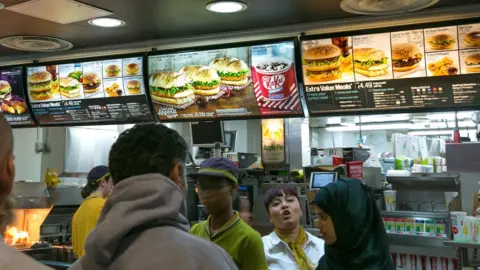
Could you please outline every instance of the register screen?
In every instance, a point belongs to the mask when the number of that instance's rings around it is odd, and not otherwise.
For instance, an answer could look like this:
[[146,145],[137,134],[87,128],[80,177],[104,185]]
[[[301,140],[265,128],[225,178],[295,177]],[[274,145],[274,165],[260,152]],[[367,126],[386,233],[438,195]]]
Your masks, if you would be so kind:
[[311,174],[311,179],[310,183],[311,185],[310,189],[318,189],[327,185],[332,182],[336,181],[337,175],[337,173],[333,172],[315,172]]

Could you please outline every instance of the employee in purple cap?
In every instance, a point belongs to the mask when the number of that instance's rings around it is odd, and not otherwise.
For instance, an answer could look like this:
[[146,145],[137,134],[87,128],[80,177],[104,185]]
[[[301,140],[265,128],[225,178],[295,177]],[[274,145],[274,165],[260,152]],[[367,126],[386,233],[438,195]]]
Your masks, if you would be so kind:
[[260,234],[252,228],[240,218],[239,213],[233,210],[233,201],[238,189],[238,180],[239,170],[236,164],[229,159],[221,158],[211,158],[201,163],[199,171],[191,176],[197,180],[196,192],[197,190],[200,200],[209,216],[207,220],[193,226],[189,231],[194,235],[211,241],[221,247],[230,255],[237,265],[239,269],[246,270],[259,270],[268,269],[265,257],[262,240]]
[[84,255],[84,245],[87,238],[90,233],[96,226],[100,215],[106,200],[113,188],[113,182],[110,177],[109,168],[106,166],[97,166],[90,171],[87,177],[87,183],[81,192],[82,197],[85,199],[80,206],[73,217],[72,226],[72,245],[74,253],[78,258]]

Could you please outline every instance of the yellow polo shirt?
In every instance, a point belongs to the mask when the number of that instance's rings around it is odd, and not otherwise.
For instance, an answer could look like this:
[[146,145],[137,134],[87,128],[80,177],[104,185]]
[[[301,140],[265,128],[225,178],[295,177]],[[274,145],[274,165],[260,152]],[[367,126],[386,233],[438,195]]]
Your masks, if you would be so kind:
[[96,226],[100,215],[106,200],[95,194],[86,198],[80,206],[74,215],[72,223],[72,246],[75,256],[78,258],[84,255],[84,245],[87,238],[90,233]]
[[262,239],[259,233],[253,229],[240,218],[238,212],[235,212],[234,217],[214,233],[210,233],[210,216],[206,221],[196,224],[190,229],[190,233],[201,238],[207,239],[221,247],[229,254],[240,270],[267,270],[268,266],[265,257]]

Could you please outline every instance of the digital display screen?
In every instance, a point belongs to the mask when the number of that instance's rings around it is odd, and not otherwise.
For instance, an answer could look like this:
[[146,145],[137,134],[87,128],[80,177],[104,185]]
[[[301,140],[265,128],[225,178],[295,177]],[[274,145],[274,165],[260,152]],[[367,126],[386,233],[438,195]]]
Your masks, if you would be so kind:
[[311,175],[310,185],[310,189],[318,189],[323,187],[329,184],[330,183],[335,182],[337,178],[337,173],[333,172],[313,172]]
[[314,116],[338,112],[387,111],[436,108],[447,109],[472,108],[480,105],[480,23],[464,25],[415,29],[403,31],[345,36],[339,35],[327,38],[315,39],[309,36],[301,41],[303,79],[305,87],[305,98],[310,114]]
[[34,124],[25,99],[24,82],[23,84],[24,76],[24,72],[22,67],[17,67],[3,68],[0,68],[0,109],[11,126],[33,126]]
[[283,117],[304,115],[299,96],[295,70],[295,53],[294,40],[262,45],[186,52],[148,56],[149,78],[148,87],[158,119],[162,121],[185,119],[231,119],[248,117],[259,118],[263,116],[276,116]]
[[29,98],[33,113],[40,125],[71,124],[98,124],[128,122],[140,122],[153,120],[146,94],[143,76],[143,57],[134,57],[83,62],[79,61],[65,64],[57,64],[27,67],[27,83]]

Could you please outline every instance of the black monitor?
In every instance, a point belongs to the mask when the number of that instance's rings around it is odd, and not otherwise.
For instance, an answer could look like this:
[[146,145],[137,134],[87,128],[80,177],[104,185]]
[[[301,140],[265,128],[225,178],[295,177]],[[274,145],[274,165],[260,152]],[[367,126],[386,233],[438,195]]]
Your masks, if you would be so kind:
[[337,173],[335,172],[313,172],[311,173],[310,182],[310,190],[320,189],[321,188],[337,180]]
[[192,122],[191,125],[192,135],[192,139],[193,145],[198,146],[211,146],[218,142],[224,145],[225,141],[224,134],[223,123],[220,121],[207,121],[203,122]]

